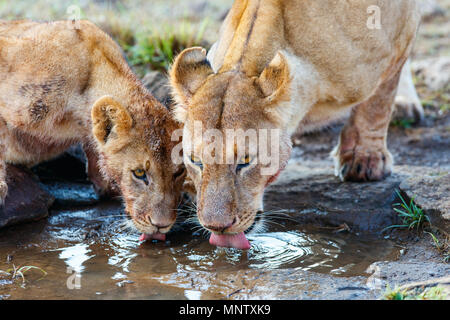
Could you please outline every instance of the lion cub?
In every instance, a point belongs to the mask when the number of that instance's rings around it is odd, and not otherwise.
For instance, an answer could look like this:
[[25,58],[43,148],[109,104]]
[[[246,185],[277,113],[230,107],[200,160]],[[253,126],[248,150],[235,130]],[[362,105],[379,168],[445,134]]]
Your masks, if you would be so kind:
[[100,194],[111,191],[120,192],[124,199],[126,210],[138,230],[143,233],[140,240],[151,239],[163,240],[175,221],[177,208],[185,175],[184,167],[171,162],[171,151],[178,141],[171,141],[171,135],[179,126],[171,117],[170,112],[153,97],[136,78],[123,57],[119,46],[105,33],[89,21],[40,23],[25,21],[7,22],[1,21],[0,29],[0,203],[4,202],[7,192],[5,163],[32,166],[55,157],[74,144],[81,143],[88,158],[88,174],[96,189]]

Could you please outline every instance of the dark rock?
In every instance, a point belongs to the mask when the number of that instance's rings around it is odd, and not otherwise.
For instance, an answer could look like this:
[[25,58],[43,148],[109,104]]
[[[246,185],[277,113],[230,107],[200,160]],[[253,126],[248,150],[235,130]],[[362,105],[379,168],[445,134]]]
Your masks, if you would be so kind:
[[24,222],[35,221],[47,217],[49,207],[53,204],[54,198],[50,194],[43,189],[31,172],[18,168],[14,166],[8,165],[7,170],[7,182],[9,190],[6,198],[4,207],[0,207],[0,228],[3,227]]
[[[425,173],[437,174],[437,170],[423,167],[403,166],[395,166],[394,173],[383,181],[364,183],[341,182],[334,174],[332,164],[327,161],[317,161],[311,162],[292,159],[276,183],[269,187],[265,195],[265,209],[272,210],[287,209],[288,214],[299,223],[332,227],[341,230],[349,229],[353,232],[362,232],[377,233],[387,227],[398,223],[398,217],[391,207],[396,200],[395,191],[404,180],[411,178],[418,174]],[[434,195],[436,202],[429,202],[428,210],[432,211],[448,205],[448,184],[444,187],[443,179],[434,182],[442,186],[425,191],[430,188],[430,184],[411,181],[411,188],[422,185],[423,189],[418,193],[427,194],[433,194],[433,190],[440,190]]]
[[169,81],[168,80],[167,75],[157,71],[153,71],[146,74],[142,80],[145,87],[151,92],[153,96],[167,107],[169,107],[173,104],[173,100],[170,93]]
[[64,181],[87,182],[88,178],[86,172],[86,158],[81,146],[77,145],[72,147],[55,159],[42,163],[32,168],[33,173],[39,176],[40,181],[45,183],[48,181]]
[[81,183],[66,181],[54,181],[50,182],[46,182],[43,186],[55,199],[54,206],[65,207],[82,206],[91,205],[99,202],[99,197],[96,193],[92,184]]
[[284,202],[289,210],[289,215],[300,223],[336,227],[346,225],[354,232],[376,232],[388,226],[396,223],[396,216],[393,212],[392,205],[394,198],[394,191],[399,185],[403,178],[401,174],[394,174],[382,182],[362,183],[344,183],[334,176],[333,168],[326,163],[324,169],[319,165],[314,167],[306,166],[291,162],[275,184],[268,189],[265,196],[265,203],[266,209],[278,209]]
[[440,228],[444,231],[448,233],[450,232],[450,173],[444,173],[440,174],[411,176],[400,184],[400,188],[410,199],[413,198],[416,205],[423,209],[430,218],[432,225]]

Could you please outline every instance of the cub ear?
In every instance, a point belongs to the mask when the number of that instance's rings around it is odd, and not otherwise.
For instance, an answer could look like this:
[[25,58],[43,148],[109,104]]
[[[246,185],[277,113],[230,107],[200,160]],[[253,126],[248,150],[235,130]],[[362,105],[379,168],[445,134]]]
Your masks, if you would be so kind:
[[169,72],[171,85],[172,85],[174,98],[178,104],[184,107],[187,107],[189,101],[201,86],[209,75],[214,73],[210,63],[208,62],[205,49],[200,47],[187,48],[179,54],[175,60]]
[[291,79],[289,70],[289,66],[286,58],[279,50],[273,59],[256,80],[256,83],[260,88],[266,98],[266,101],[271,104],[274,104],[283,100],[288,99],[290,85]]
[[91,114],[93,128],[92,128],[94,136],[100,145],[104,145],[115,138],[122,137],[127,135],[132,126],[133,121],[129,113],[120,103],[109,96],[104,96],[96,101],[92,109]]

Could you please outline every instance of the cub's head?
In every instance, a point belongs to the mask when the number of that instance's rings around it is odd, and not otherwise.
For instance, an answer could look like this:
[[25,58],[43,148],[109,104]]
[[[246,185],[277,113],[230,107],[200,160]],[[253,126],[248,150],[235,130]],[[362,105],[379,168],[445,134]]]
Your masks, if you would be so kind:
[[171,151],[179,141],[171,141],[171,135],[180,126],[171,118],[170,113],[153,99],[149,99],[138,106],[129,106],[125,107],[111,97],[106,96],[97,100],[92,109],[93,134],[95,138],[99,155],[99,166],[104,175],[121,194],[125,203],[126,211],[132,219],[136,228],[143,233],[140,239],[152,239],[165,240],[165,234],[170,230],[176,219],[176,210],[180,200],[182,186],[186,175],[183,164],[176,164],[171,161]]
[[259,76],[250,77],[234,70],[215,74],[206,58],[206,50],[199,48],[192,48],[184,51],[178,56],[170,71],[171,81],[177,105],[175,112],[176,118],[184,124],[183,139],[184,161],[189,175],[196,186],[197,196],[198,217],[201,224],[212,233],[210,240],[210,244],[247,249],[249,245],[244,233],[254,222],[257,215],[263,213],[263,195],[265,187],[275,180],[288,161],[291,148],[290,138],[286,129],[290,116],[288,112],[290,78],[286,60],[280,52]]

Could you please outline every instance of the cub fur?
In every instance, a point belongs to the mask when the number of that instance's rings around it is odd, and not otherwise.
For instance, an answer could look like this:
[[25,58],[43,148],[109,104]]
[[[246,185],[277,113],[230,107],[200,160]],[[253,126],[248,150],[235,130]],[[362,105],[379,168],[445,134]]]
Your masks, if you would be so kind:
[[171,152],[177,141],[171,141],[171,135],[180,125],[171,118],[171,113],[151,95],[134,75],[122,55],[121,49],[110,37],[89,21],[39,23],[28,21],[0,21],[0,201],[4,201],[7,194],[5,163],[18,164],[30,167],[57,156],[74,144],[82,144],[88,159],[87,170],[90,178],[99,193],[112,192],[121,194],[128,213],[137,229],[145,234],[161,238],[174,224],[185,172],[184,167],[171,162]]

